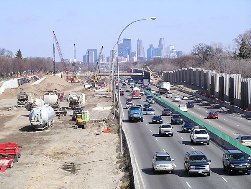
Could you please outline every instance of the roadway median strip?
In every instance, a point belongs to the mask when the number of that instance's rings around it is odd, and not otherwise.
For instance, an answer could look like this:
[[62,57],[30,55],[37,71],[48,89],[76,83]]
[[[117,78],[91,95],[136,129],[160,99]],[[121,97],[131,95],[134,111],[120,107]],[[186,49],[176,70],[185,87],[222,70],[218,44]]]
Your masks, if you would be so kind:
[[159,104],[164,107],[169,107],[192,121],[205,128],[210,132],[213,139],[216,143],[224,147],[225,147],[229,146],[231,149],[231,146],[235,147],[247,154],[250,155],[251,155],[251,149],[243,145],[236,140],[219,130],[198,119],[186,112],[181,111],[178,107],[168,102],[152,93],[150,91],[144,90],[147,95],[150,95],[154,97],[155,101]]

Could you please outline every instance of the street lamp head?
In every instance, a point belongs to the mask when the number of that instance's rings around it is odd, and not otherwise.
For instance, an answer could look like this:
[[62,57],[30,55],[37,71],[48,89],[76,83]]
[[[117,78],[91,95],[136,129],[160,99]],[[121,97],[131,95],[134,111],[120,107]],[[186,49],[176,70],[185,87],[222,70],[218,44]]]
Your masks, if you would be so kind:
[[156,20],[156,17],[150,17],[151,20]]

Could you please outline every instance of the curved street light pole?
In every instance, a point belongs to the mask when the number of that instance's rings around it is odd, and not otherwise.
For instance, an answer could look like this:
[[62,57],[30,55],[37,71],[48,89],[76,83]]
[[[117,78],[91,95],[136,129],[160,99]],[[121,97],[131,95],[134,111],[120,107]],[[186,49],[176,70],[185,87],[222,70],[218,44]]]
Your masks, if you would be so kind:
[[[148,20],[154,20],[157,18],[155,17],[149,17],[151,18],[146,18],[140,19],[133,21],[124,27],[120,34],[119,34],[116,44],[114,45],[113,52],[116,45],[116,50],[112,56],[112,87],[113,99],[114,111],[115,109],[115,104],[116,106],[115,99],[115,92],[116,86],[115,88],[114,73],[114,57],[116,52],[117,54],[116,58],[117,64],[117,77],[119,82],[119,73],[118,56],[118,45],[121,37],[124,31],[131,25],[137,22]],[[119,91],[119,86],[118,88],[118,103],[119,101],[120,96]]]

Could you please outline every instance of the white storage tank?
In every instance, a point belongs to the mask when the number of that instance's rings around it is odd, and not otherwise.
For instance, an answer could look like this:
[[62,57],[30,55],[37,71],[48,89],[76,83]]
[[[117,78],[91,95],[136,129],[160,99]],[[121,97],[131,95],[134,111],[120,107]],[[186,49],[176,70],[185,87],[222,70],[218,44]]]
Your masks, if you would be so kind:
[[56,115],[53,108],[51,106],[47,105],[42,105],[44,106],[33,108],[31,111],[29,115],[29,119],[32,127],[33,126],[35,129],[39,130],[43,130],[49,127],[53,124],[53,119],[54,119]]

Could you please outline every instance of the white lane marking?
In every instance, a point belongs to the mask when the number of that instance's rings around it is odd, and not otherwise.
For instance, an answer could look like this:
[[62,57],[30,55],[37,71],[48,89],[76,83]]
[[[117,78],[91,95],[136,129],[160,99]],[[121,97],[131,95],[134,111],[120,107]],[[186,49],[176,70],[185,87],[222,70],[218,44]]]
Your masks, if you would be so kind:
[[149,131],[152,132],[152,130]]
[[157,140],[159,139],[155,138],[156,141],[159,141]]
[[196,149],[194,147],[190,147],[194,150]]
[[202,117],[201,114],[200,117]]
[[163,149],[164,152],[167,152],[165,151],[167,150]]
[[222,179],[226,182],[228,182],[223,176]]
[[225,117],[224,120],[226,120]]
[[187,184],[189,188],[191,188],[190,184],[187,182],[185,183]]
[[249,120],[248,122],[250,122]]
[[173,163],[174,167],[176,167],[176,165],[177,164]]
[[238,127],[239,127],[239,125],[235,125]]
[[183,140],[183,137],[180,138]]

